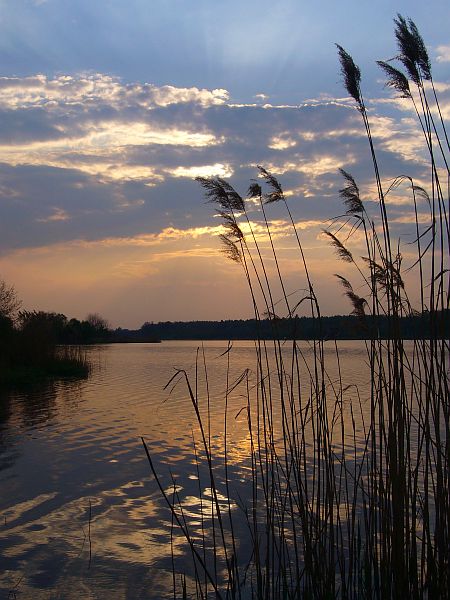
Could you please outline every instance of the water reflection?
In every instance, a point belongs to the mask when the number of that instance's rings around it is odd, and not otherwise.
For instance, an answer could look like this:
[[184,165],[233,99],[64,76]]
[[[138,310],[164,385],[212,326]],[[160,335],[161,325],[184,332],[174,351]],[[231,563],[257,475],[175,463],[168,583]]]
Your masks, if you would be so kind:
[[[189,367],[189,376],[195,381],[196,342],[172,343],[157,345],[119,345],[89,350],[95,367],[89,380],[46,383],[30,389],[11,392],[0,399],[0,591],[15,590],[21,598],[118,598],[162,599],[172,597],[172,555],[187,568],[185,540],[172,527],[172,518],[152,479],[141,441],[144,436],[166,491],[171,495],[175,479],[180,505],[193,536],[202,536],[211,525],[211,492],[206,484],[204,456],[193,407],[184,386],[178,385],[170,395],[162,390],[173,373],[173,367]],[[237,499],[229,507],[226,501],[224,462],[220,459],[215,474],[220,492],[219,503],[224,512],[231,509],[243,531],[246,527],[245,516],[238,506],[251,492],[246,484],[250,468],[251,442],[247,425],[246,400],[239,385],[228,397],[227,436],[228,475],[231,497]],[[199,381],[200,412],[206,416],[208,390],[210,419],[207,434],[214,456],[224,457],[224,394],[227,378],[227,356],[222,356],[227,342],[212,342],[204,346],[209,367],[209,389]],[[255,390],[256,370],[253,343],[234,343],[228,381],[236,381],[245,368],[249,368],[249,388]],[[341,355],[342,369],[353,368],[361,348],[349,344]],[[350,406],[357,394],[355,387],[347,389],[345,402]],[[361,374],[352,374],[351,383],[362,387]],[[338,377],[330,372],[330,387]],[[306,361],[313,351],[305,347]]]
[[83,382],[75,379],[55,381],[48,379],[43,379],[31,384],[0,391],[0,426],[4,428],[13,425],[21,429],[29,429],[44,424],[48,424],[55,419],[61,404],[71,410],[76,410],[82,396],[83,388]]

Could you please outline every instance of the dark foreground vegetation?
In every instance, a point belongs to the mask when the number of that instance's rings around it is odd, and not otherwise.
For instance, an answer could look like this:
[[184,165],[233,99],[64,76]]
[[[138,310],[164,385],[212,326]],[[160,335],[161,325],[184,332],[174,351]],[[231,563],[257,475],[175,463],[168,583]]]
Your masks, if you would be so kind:
[[0,385],[5,385],[31,382],[46,377],[58,378],[63,377],[88,377],[90,367],[85,353],[79,345],[61,346],[57,334],[54,317],[48,313],[20,312],[15,322],[10,317],[0,316]]
[[[360,115],[374,172],[368,196],[376,195],[376,201],[364,201],[354,177],[342,169],[343,186],[340,192],[345,212],[326,233],[336,253],[353,268],[352,280],[337,276],[356,318],[384,331],[383,336],[371,335],[366,342],[368,392],[361,396],[357,383],[342,380],[338,343],[334,355],[325,349],[322,335],[309,343],[307,353],[295,339],[286,344],[280,323],[296,329],[298,305],[307,308],[315,331],[324,331],[326,320],[322,317],[302,241],[279,181],[263,167],[244,198],[225,179],[198,178],[224,225],[224,252],[240,267],[249,287],[258,331],[255,341],[255,377],[246,367],[237,378],[229,369],[223,389],[223,434],[220,443],[211,431],[211,401],[207,370],[201,351],[192,379],[180,369],[169,383],[182,385],[198,425],[194,433],[192,475],[197,481],[202,514],[193,516],[174,475],[163,472],[143,439],[152,472],[172,517],[173,597],[342,600],[447,599],[450,587],[450,347],[441,327],[448,322],[450,280],[449,259],[449,143],[425,45],[413,21],[396,17],[397,61],[379,63],[388,78],[387,84],[411,103],[429,160],[418,183],[407,173],[388,183],[382,179],[369,115],[362,92],[360,70],[345,49],[337,47],[346,89]],[[286,286],[268,214],[275,203],[284,210],[298,248],[298,264],[303,274],[306,291],[296,298]],[[386,198],[395,188],[409,198],[412,245],[402,243]],[[236,414],[229,414],[229,398],[237,393],[247,420],[245,455],[236,459],[231,431]],[[403,335],[419,313],[429,331],[405,345]],[[245,494],[231,475],[236,460],[241,460],[248,477]],[[356,231],[364,241],[363,256],[356,257],[346,246]],[[192,562],[179,561],[178,531],[184,536]],[[264,315],[268,315],[275,335],[269,342],[258,334],[266,325]],[[252,231],[255,219],[268,231],[265,245]],[[413,284],[405,284],[405,273]]]
[[69,319],[63,314],[52,312],[19,310],[21,303],[13,287],[0,280],[0,385],[31,382],[42,377],[87,377],[90,369],[85,350],[81,346],[110,343],[139,342],[157,342],[144,328],[134,331],[120,329],[112,330],[107,320],[96,313],[89,314],[85,320]]

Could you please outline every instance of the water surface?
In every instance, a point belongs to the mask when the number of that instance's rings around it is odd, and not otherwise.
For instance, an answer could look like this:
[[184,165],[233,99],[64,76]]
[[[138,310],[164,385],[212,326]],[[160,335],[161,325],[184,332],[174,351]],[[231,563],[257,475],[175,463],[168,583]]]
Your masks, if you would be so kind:
[[[178,368],[187,369],[194,392],[197,381],[205,413],[209,401],[211,445],[219,455],[224,445],[224,401],[229,361],[228,385],[246,369],[250,368],[249,383],[254,383],[255,360],[254,345],[250,342],[234,342],[232,351],[226,354],[227,342],[207,342],[200,350],[197,342],[165,342],[161,344],[112,345],[88,349],[93,365],[92,375],[86,380],[47,382],[29,388],[1,394],[0,408],[0,598],[62,598],[160,599],[172,597],[170,515],[151,475],[141,439],[145,439],[168,491],[176,478],[187,515],[194,524],[202,519],[198,495],[208,498],[208,490],[199,490],[196,455],[201,452],[193,407],[184,385],[164,387]],[[244,493],[250,448],[246,423],[245,398],[239,386],[230,394],[227,420],[229,467],[234,490]],[[341,375],[344,382],[358,389],[363,410],[367,400],[365,350],[363,342],[341,342],[340,347]],[[329,385],[335,385],[338,380],[334,343],[325,345],[330,359]],[[173,538],[173,553],[182,557],[185,549],[179,535]],[[305,341],[305,357],[313,352]]]

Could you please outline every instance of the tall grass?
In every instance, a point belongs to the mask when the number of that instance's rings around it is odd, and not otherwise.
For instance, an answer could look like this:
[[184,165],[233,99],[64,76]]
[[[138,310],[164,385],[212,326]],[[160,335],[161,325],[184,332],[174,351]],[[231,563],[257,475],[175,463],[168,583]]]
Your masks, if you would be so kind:
[[[279,181],[261,166],[258,179],[251,184],[245,199],[226,181],[218,178],[198,178],[209,200],[215,204],[226,228],[222,240],[225,253],[243,268],[256,319],[270,319],[275,340],[255,339],[256,384],[253,388],[248,369],[232,382],[229,368],[224,403],[224,453],[217,456],[211,441],[207,371],[200,353],[194,382],[181,370],[174,377],[183,379],[198,425],[195,451],[202,508],[201,534],[190,522],[175,480],[167,489],[144,442],[151,468],[171,512],[173,527],[181,530],[191,551],[192,563],[179,578],[174,575],[174,597],[279,599],[284,598],[447,598],[450,585],[450,497],[449,342],[440,335],[443,315],[449,310],[449,144],[426,49],[414,23],[399,16],[395,20],[400,65],[407,75],[391,63],[380,62],[390,85],[413,104],[429,157],[428,184],[420,186],[409,176],[401,176],[388,185],[383,181],[362,88],[360,70],[345,49],[337,46],[346,88],[355,102],[366,132],[378,199],[378,214],[371,214],[352,175],[342,169],[343,185],[340,192],[346,212],[326,234],[340,259],[354,266],[355,282],[338,275],[338,280],[367,333],[366,343],[369,386],[369,410],[342,378],[339,347],[331,358],[320,336],[304,351],[294,316],[299,305],[306,306],[320,328],[320,308],[300,236]],[[293,300],[285,284],[268,213],[272,203],[283,204],[297,244],[299,263],[304,273],[306,289],[300,300]],[[230,470],[229,399],[237,389],[244,399],[249,445],[247,496],[233,496],[235,487]],[[387,196],[400,187],[409,194],[414,234],[415,257],[405,265],[400,241],[395,239]],[[429,322],[429,337],[406,345],[400,334],[400,318],[417,313]],[[358,260],[347,247],[346,239],[357,232],[363,234],[366,255]],[[255,204],[266,229],[269,251],[263,251],[253,227]],[[277,333],[277,315],[280,311],[292,321],[292,339],[284,342]],[[388,336],[382,340],[371,317],[382,315],[388,319]],[[419,208],[424,202],[429,210],[426,224]],[[331,365],[339,375],[331,377]]]
[[15,327],[11,319],[4,319],[0,326],[2,333],[0,341],[0,384],[30,383],[34,380],[49,377],[88,377],[91,368],[86,351],[79,345],[60,345],[61,331],[65,325],[66,320],[65,316],[52,313],[20,311]]
[[28,330],[24,332],[13,331],[7,339],[7,344],[0,347],[0,385],[27,384],[43,378],[88,377],[91,367],[86,351],[81,345],[58,345],[43,331]]

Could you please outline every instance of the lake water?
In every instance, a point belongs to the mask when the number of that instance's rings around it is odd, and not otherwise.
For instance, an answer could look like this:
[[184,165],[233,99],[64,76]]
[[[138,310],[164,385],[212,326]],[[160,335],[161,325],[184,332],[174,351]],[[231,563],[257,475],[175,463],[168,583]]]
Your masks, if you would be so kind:
[[[247,368],[251,369],[248,382],[251,386],[256,361],[253,342],[235,342],[230,353],[226,354],[227,342],[208,342],[198,352],[198,342],[165,342],[161,344],[113,345],[87,349],[94,368],[89,378],[81,381],[46,382],[28,389],[3,394],[0,403],[0,598],[58,598],[159,599],[172,597],[170,516],[150,471],[141,438],[145,439],[163,483],[170,491],[171,475],[176,478],[186,511],[193,518],[199,518],[199,490],[193,434],[196,430],[194,411],[184,385],[178,385],[172,390],[163,388],[178,368],[186,369],[195,388],[196,370],[202,397],[206,398],[205,363],[207,368],[210,415],[209,435],[214,452],[221,453],[224,442],[224,394],[227,384],[227,364],[230,359],[229,384]],[[237,488],[245,486],[249,457],[249,444],[244,396],[239,386],[229,395],[228,426],[230,478]],[[365,343],[351,341],[340,343],[341,377],[350,395],[358,386],[362,408],[366,405],[368,393]],[[330,366],[329,381],[331,387],[337,380],[334,342],[325,344]],[[184,550],[181,538],[174,536],[172,544],[175,554],[182,557]],[[306,368],[311,349],[305,341]]]

